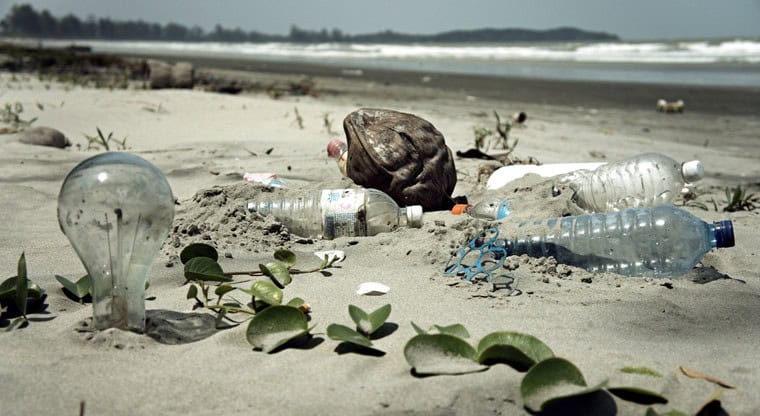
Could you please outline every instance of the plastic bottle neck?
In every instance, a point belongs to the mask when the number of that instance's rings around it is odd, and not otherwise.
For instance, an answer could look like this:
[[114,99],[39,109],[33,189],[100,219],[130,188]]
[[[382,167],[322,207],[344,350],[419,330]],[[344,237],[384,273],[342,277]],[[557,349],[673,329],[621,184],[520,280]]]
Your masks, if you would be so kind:
[[712,247],[721,248],[733,247],[735,244],[735,238],[733,228],[733,224],[731,220],[724,220],[715,222],[709,226]]

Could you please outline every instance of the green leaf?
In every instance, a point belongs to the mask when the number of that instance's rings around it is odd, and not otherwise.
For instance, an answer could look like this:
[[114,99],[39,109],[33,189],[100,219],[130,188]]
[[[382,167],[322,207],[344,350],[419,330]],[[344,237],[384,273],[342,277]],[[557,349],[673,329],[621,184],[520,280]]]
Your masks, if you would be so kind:
[[299,309],[288,306],[279,305],[267,308],[257,314],[251,319],[246,332],[246,337],[249,343],[256,348],[268,353],[280,346],[293,339],[307,334],[309,330],[306,317]]
[[224,275],[221,266],[216,261],[211,258],[205,257],[194,257],[185,264],[184,273],[186,279],[190,281],[206,281],[227,282],[231,282],[232,278]]
[[519,371],[526,371],[531,367],[537,363],[554,356],[552,350],[537,338],[530,335],[514,332],[504,331],[500,331],[489,334],[480,340],[478,347],[479,356],[478,361],[483,364],[503,363],[508,365]]
[[533,411],[543,410],[547,405],[554,401],[590,393],[601,389],[605,383],[589,388],[580,370],[572,363],[562,358],[554,357],[542,361],[532,367],[523,378],[520,388],[523,401],[526,407]]
[[275,251],[274,256],[275,259],[284,264],[288,267],[293,267],[296,263],[296,255],[291,251],[283,249]]
[[294,307],[299,308],[306,303],[302,298],[296,297],[287,302],[286,305]]
[[80,300],[87,296],[90,292],[91,288],[91,280],[89,275],[86,275],[80,278],[77,282],[73,282],[64,277],[59,275],[55,275],[56,280],[62,285],[64,289],[72,295]]
[[28,286],[27,271],[25,257],[25,253],[22,252],[18,262],[16,285],[16,304],[22,316],[26,317]]
[[188,291],[186,297],[188,299],[193,299],[197,297],[198,293],[198,289],[196,285],[192,284],[188,289]]
[[643,388],[626,386],[627,387],[608,387],[607,390],[612,394],[621,399],[632,402],[644,405],[659,404],[664,404],[668,403],[668,399],[658,393]]
[[219,297],[221,298],[225,294],[230,292],[236,290],[236,288],[230,285],[226,284],[222,284],[218,286],[217,287],[214,293]]
[[184,248],[180,254],[180,259],[182,264],[186,264],[190,259],[198,257],[206,257],[211,259],[214,261],[218,261],[219,256],[217,251],[214,247],[207,244],[201,243],[192,243]]
[[370,328],[369,315],[363,310],[355,305],[349,304],[348,308],[349,314],[359,330],[366,333],[365,328]]
[[464,326],[460,324],[452,324],[454,325],[445,326],[433,325],[430,330],[435,329],[439,333],[452,335],[461,338],[469,338],[470,334]]
[[476,372],[485,370],[489,367],[477,363],[477,351],[469,344],[460,338],[446,334],[423,334],[414,336],[405,346],[404,353],[407,362],[415,369],[416,373],[421,375],[448,374],[460,374]]
[[282,288],[291,283],[292,279],[290,274],[287,268],[282,263],[276,262],[270,262],[265,265],[259,264],[259,267],[263,274],[267,276],[277,285]]
[[251,286],[249,290],[245,290],[241,289],[241,291],[250,295],[257,300],[272,306],[279,305],[282,303],[283,293],[281,289],[280,289],[271,282],[267,281],[256,281]]
[[425,335],[429,333],[417,325],[412,321],[411,324],[413,328],[418,335]]
[[642,367],[627,366],[619,369],[619,371],[623,373],[630,374],[635,374],[648,376],[655,377],[663,377],[660,373],[652,369],[646,367]]
[[350,343],[366,347],[371,348],[373,344],[368,338],[355,330],[344,325],[336,324],[332,324],[327,327],[327,336],[331,339]]
[[391,312],[391,304],[386,304],[369,314],[368,317],[369,326],[365,332],[363,328],[359,328],[369,336],[383,326],[389,316]]

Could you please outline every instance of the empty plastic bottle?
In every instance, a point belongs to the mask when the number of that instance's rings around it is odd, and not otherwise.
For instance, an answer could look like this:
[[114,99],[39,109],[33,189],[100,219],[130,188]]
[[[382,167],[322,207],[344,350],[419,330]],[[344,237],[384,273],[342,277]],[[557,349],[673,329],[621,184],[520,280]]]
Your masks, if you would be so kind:
[[501,241],[510,256],[526,254],[533,257],[553,257],[560,263],[573,265],[594,272],[609,272],[630,276],[669,277],[678,276],[688,272],[711,248],[734,247],[733,225],[730,219],[709,224],[686,211],[670,205],[661,205],[654,207],[644,207],[603,214],[588,214],[551,219],[520,224],[516,230],[519,236]]
[[423,211],[421,206],[417,205],[400,208],[392,198],[379,190],[358,188],[359,189],[332,189],[307,191],[300,197],[287,199],[254,201],[247,203],[247,210],[264,215],[272,215],[285,225],[290,231],[300,236],[329,239],[340,237],[369,236],[403,227],[421,227]]
[[628,208],[672,203],[686,184],[699,180],[704,176],[703,164],[697,160],[686,162],[682,164],[664,155],[656,153],[645,153],[620,161],[603,165],[592,171],[578,171],[562,176],[558,182],[567,183],[574,192],[573,201],[580,207],[588,212],[602,212],[617,211]]
[[327,152],[329,156],[336,159],[338,164],[339,169],[343,176],[347,176],[346,169],[347,157],[348,153],[347,144],[339,139],[334,139],[328,143],[327,148]]
[[457,204],[451,209],[451,213],[455,215],[460,215],[465,213],[475,218],[487,220],[499,220],[505,218],[511,213],[510,206],[507,199],[496,195],[491,195],[485,197],[474,205],[462,204]]

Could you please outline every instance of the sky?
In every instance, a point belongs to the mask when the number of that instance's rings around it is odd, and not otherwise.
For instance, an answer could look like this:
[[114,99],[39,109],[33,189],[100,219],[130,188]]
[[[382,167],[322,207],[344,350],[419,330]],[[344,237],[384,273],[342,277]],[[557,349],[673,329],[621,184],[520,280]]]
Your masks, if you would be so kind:
[[348,34],[370,33],[387,30],[405,33],[429,34],[458,29],[511,28],[546,29],[563,26],[571,26],[592,31],[602,31],[616,34],[625,40],[760,37],[760,0],[278,0],[272,1],[248,0],[0,0],[0,16],[5,16],[13,4],[27,3],[39,10],[46,9],[56,16],[72,13],[83,19],[90,15],[118,20],[139,20],[161,23],[175,22],[188,26],[198,25],[209,31],[217,24],[227,27],[272,34],[287,34],[293,24],[302,29],[316,30],[337,28]]

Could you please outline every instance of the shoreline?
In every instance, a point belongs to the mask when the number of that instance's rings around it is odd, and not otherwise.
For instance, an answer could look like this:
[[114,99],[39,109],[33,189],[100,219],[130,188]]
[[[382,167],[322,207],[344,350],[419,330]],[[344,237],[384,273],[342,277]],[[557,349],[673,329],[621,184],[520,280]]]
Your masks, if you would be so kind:
[[[726,115],[756,115],[760,104],[760,85],[756,88],[721,86],[698,86],[627,82],[564,80],[464,74],[382,69],[357,66],[348,67],[302,63],[294,63],[228,58],[215,58],[196,56],[167,56],[159,58],[171,62],[185,61],[192,63],[199,70],[222,70],[243,71],[252,76],[261,75],[276,75],[305,77],[351,83],[373,83],[389,86],[417,87],[425,90],[433,89],[448,93],[493,100],[503,100],[528,104],[599,108],[619,108],[625,110],[650,110],[655,108],[656,101],[662,98],[669,101],[682,100],[686,103],[686,112]],[[158,59],[156,55],[114,54],[120,56],[143,59]],[[417,95],[419,91],[409,91],[410,95]]]

